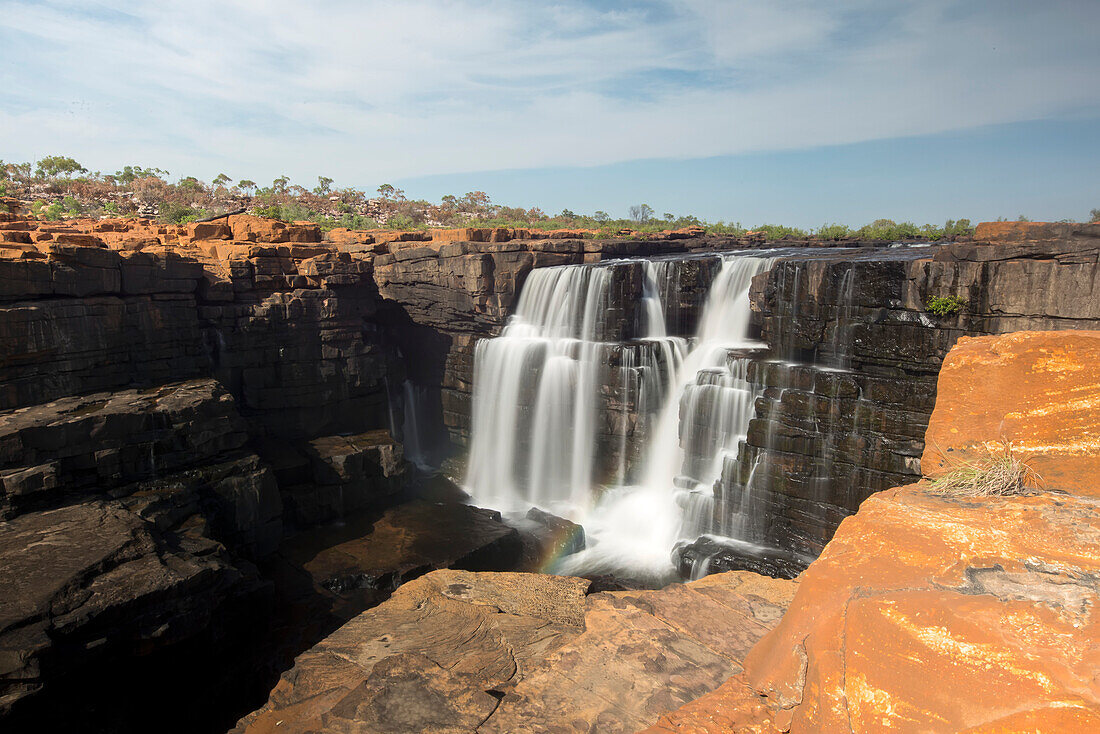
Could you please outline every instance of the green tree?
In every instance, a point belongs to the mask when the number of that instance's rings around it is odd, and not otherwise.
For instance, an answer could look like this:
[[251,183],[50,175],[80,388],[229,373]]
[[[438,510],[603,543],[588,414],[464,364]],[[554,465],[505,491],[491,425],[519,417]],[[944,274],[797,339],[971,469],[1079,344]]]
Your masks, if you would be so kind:
[[195,177],[189,176],[181,179],[177,186],[182,189],[192,191],[200,191],[203,187],[200,181]]
[[158,168],[143,168],[139,166],[126,165],[121,171],[116,171],[113,177],[115,181],[123,185],[131,185],[135,180],[143,178],[163,178],[169,175],[169,172]]
[[1090,211],[1090,222],[1100,222],[1100,208],[1095,208]]
[[238,187],[247,192],[251,192],[256,189],[257,185],[253,180],[245,179],[238,182]]
[[333,184],[333,179],[325,176],[318,176],[318,186],[314,188],[313,192],[319,196],[323,196],[329,193],[332,182]]
[[283,175],[273,180],[272,189],[277,193],[285,193],[290,181],[289,177]]
[[220,173],[213,179],[212,184],[217,187],[224,186],[233,180],[224,173]]
[[646,224],[653,218],[654,210],[647,204],[638,204],[630,207],[629,211],[631,220],[639,224]]
[[41,178],[54,179],[63,174],[67,179],[75,173],[87,173],[87,169],[75,160],[69,157],[63,156],[48,156],[37,162],[36,175]]
[[594,213],[593,218],[596,222],[605,223],[609,221],[610,217],[608,213],[601,210],[599,210]]

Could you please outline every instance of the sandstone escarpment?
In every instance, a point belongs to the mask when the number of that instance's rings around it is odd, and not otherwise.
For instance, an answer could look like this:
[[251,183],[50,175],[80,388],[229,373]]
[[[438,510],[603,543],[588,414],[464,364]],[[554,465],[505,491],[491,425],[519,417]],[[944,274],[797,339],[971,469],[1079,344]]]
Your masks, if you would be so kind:
[[[453,518],[433,504],[421,513],[376,516],[407,483],[401,443],[402,380],[420,374],[438,388],[445,361],[430,349],[450,332],[489,333],[501,323],[526,269],[556,262],[537,253],[568,251],[581,258],[575,238],[508,243],[475,233],[428,235],[340,232],[323,241],[318,227],[240,216],[182,227],[139,220],[49,222],[4,212],[0,217],[0,424],[0,559],[11,591],[0,630],[0,698],[5,727],[24,727],[35,721],[133,729],[177,690],[210,700],[210,712],[241,709],[241,683],[262,685],[268,670],[244,670],[257,662],[273,593],[322,622],[304,626],[325,633],[333,616],[353,614],[429,568],[453,564],[482,568],[516,564],[523,550],[515,534],[490,515],[465,516],[450,529],[467,535],[445,552],[423,540]],[[449,260],[463,277],[445,282],[422,263],[402,274],[418,286],[383,297],[376,284],[375,263],[419,262],[405,254],[425,245],[433,254],[451,246],[461,253]],[[289,533],[363,512],[372,513],[357,528],[378,536],[352,549],[321,533],[275,555]],[[494,312],[482,297],[480,280],[467,278],[484,258],[470,247],[503,256],[493,268],[502,293]],[[193,712],[168,726],[191,732],[210,725],[213,713]],[[407,552],[380,553],[385,527]],[[324,551],[316,569],[297,552],[308,547]],[[140,691],[137,702],[120,706],[120,690]],[[434,279],[452,290],[444,301],[435,301]],[[200,663],[223,671],[225,677],[196,675]],[[473,328],[465,324],[482,311],[489,313]],[[611,243],[598,249],[638,247]]]
[[[799,588],[783,621],[747,655],[743,674],[663,720],[653,732],[775,731],[1088,731],[1100,726],[1100,692],[1094,675],[1100,658],[1100,584],[1100,505],[1096,498],[1095,402],[1100,392],[1093,373],[1097,332],[1017,334],[961,340],[948,357],[929,434],[943,437],[945,455],[983,466],[998,454],[976,455],[973,444],[994,444],[1006,438],[1032,446],[1020,456],[1048,468],[1050,482],[1011,496],[955,496],[927,482],[877,494],[863,503],[855,516],[845,519],[819,559],[800,578]],[[959,464],[933,467],[932,476],[941,476]],[[1056,470],[1063,457],[1067,472]]]

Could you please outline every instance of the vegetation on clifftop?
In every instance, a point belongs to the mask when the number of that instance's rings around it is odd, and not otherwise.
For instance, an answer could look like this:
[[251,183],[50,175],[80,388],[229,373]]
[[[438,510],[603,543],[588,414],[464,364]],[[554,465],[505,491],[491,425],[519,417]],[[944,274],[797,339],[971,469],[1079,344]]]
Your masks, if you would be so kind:
[[[880,219],[858,228],[831,222],[809,229],[766,223],[750,228],[738,222],[708,222],[692,215],[658,214],[647,203],[631,206],[629,218],[613,218],[604,210],[584,215],[567,210],[551,215],[536,207],[512,207],[494,203],[486,193],[477,191],[445,196],[437,203],[408,198],[402,190],[384,183],[373,195],[352,187],[338,188],[331,177],[319,176],[315,187],[306,188],[281,175],[265,187],[247,178],[236,181],[223,172],[208,183],[189,175],[171,181],[169,172],[160,168],[128,165],[112,173],[90,172],[71,156],[51,155],[32,163],[0,163],[0,194],[29,201],[34,214],[50,219],[73,217],[146,216],[170,223],[184,223],[236,210],[285,221],[313,221],[326,230],[339,227],[354,229],[386,228],[399,230],[470,226],[547,230],[583,229],[596,231],[598,238],[703,226],[709,233],[739,236],[751,233],[768,241],[816,238],[828,240],[932,241],[969,235],[973,230],[968,219],[949,220],[941,226]],[[1092,220],[1100,219],[1100,210],[1092,210]]]

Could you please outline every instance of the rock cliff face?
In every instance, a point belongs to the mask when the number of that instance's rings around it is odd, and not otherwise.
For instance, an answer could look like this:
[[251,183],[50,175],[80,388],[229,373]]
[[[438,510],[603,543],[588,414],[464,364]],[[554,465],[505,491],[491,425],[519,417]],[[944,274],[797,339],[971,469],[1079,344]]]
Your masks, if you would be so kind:
[[[313,572],[289,550],[272,559],[288,533],[384,507],[406,484],[407,466],[390,430],[400,433],[400,385],[406,374],[402,331],[417,308],[382,299],[374,281],[373,258],[406,245],[345,232],[324,243],[317,227],[236,216],[217,222],[171,227],[136,221],[52,223],[0,212],[0,518],[0,573],[6,593],[0,603],[0,712],[5,730],[80,724],[133,731],[179,689],[211,703],[167,725],[181,731],[217,730],[214,711],[240,711],[250,694],[240,682],[262,682],[269,673],[257,656],[273,601],[272,577],[281,600]],[[377,570],[378,550],[343,555],[345,575],[372,572],[394,576],[365,597],[325,586],[331,573],[305,582],[314,618],[357,611],[383,597],[402,580],[447,563],[506,567],[523,553],[519,539],[492,515],[471,517],[453,526],[467,531],[462,551],[422,545],[427,526],[447,520],[434,510],[364,525],[364,533],[385,525],[412,550]],[[337,540],[310,536],[316,548],[328,548]],[[137,700],[121,705],[121,690],[132,691]],[[196,674],[213,667],[219,675]]]
[[[855,256],[826,253],[808,260],[804,255],[786,258],[754,283],[753,301],[772,352],[788,362],[755,364],[753,380],[764,387],[737,471],[724,475],[717,512],[721,516],[723,502],[740,502],[753,471],[766,491],[752,499],[771,519],[758,541],[816,556],[830,537],[838,522],[874,492],[910,482],[920,474],[925,432],[936,396],[936,379],[946,354],[960,337],[1046,329],[1075,330],[1100,328],[1100,283],[1096,279],[1100,249],[1100,225],[1060,225],[1033,223],[992,223],[978,228],[973,242],[918,249],[901,258],[884,251]],[[939,317],[927,311],[930,297],[957,296],[963,303],[960,313]]]
[[[1095,489],[1100,452],[1090,447],[1099,420],[1094,405],[1100,390],[1093,374],[1097,332],[1017,334],[961,340],[948,357],[929,434],[945,437],[944,452],[964,454],[972,444],[999,442],[1007,425],[1011,438],[1035,442],[1034,463],[1047,467],[1053,479],[1044,489],[1022,496],[953,497],[926,483],[880,493],[865,501],[856,515],[843,521],[822,555],[800,578],[799,588],[783,621],[746,656],[744,673],[710,694],[663,719],[653,732],[771,731],[1088,731],[1100,726],[1100,691],[1094,674],[1100,657],[1100,622],[1095,614],[1100,597],[1100,508]],[[1055,469],[1064,457],[1066,472]]]

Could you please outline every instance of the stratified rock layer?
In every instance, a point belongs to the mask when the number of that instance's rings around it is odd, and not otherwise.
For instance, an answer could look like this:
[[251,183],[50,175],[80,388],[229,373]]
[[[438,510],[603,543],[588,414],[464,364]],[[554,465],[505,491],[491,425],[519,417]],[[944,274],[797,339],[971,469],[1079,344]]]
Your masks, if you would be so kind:
[[738,670],[744,653],[779,619],[796,584],[737,571],[658,591],[584,594],[590,582],[576,578],[522,574],[437,571],[401,586],[390,600],[356,618],[302,656],[274,690],[267,705],[239,722],[237,733],[324,731],[403,732],[633,731],[654,721],[663,713],[711,689]]

